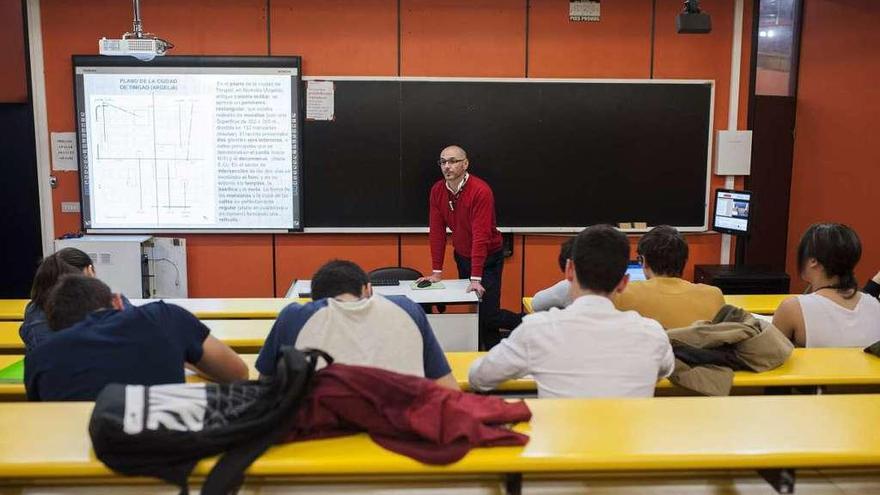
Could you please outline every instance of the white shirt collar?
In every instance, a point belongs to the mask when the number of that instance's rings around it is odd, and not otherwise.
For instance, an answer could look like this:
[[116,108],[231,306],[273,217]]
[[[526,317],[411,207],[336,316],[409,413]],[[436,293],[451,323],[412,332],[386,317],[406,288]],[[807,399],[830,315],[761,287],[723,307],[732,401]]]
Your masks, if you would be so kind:
[[614,308],[613,302],[609,298],[601,296],[587,294],[589,295],[583,295],[574,300],[570,306],[571,307],[592,307],[608,309]]
[[453,194],[458,194],[462,189],[466,183],[469,178],[469,173],[465,172],[464,176],[461,181],[458,185],[456,189],[453,190],[449,185],[448,182],[445,182],[447,189]]

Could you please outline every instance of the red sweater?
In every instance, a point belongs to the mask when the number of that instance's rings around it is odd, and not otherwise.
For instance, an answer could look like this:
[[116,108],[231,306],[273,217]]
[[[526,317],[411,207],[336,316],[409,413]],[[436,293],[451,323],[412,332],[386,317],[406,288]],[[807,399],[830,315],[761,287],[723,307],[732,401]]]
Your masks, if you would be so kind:
[[465,393],[445,388],[428,379],[400,374],[376,368],[346,365],[335,363],[317,372],[310,385],[311,389],[299,407],[293,429],[286,437],[286,441],[326,438],[365,432],[380,446],[428,464],[448,464],[461,459],[471,448],[480,447],[525,445],[529,440],[526,435],[508,428],[505,424],[529,421],[532,415],[525,402],[507,402],[501,398]]
[[[456,199],[446,186],[444,180],[440,180],[431,188],[429,204],[429,232],[433,269],[442,271],[445,252],[447,226],[452,232],[452,244],[456,253],[471,260],[471,277],[482,277],[486,256],[500,250],[502,246],[502,237],[497,228],[493,193],[488,183],[470,173],[466,183]],[[449,206],[451,201],[455,209]]]

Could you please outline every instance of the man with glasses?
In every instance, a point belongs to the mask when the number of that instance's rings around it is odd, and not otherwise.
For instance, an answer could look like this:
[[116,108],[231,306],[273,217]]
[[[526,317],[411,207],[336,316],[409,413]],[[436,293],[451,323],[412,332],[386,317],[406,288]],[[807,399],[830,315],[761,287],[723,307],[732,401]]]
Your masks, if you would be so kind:
[[474,291],[481,298],[479,340],[481,350],[487,350],[500,341],[500,329],[512,330],[521,323],[522,316],[500,308],[500,294],[503,265],[502,237],[497,228],[493,192],[489,185],[481,179],[468,173],[469,162],[465,150],[454,145],[443,149],[438,161],[443,177],[431,189],[429,200],[429,232],[433,272],[431,276],[422,278],[435,283],[441,281],[446,244],[446,228],[451,229],[454,254],[460,278],[470,278],[468,292]]

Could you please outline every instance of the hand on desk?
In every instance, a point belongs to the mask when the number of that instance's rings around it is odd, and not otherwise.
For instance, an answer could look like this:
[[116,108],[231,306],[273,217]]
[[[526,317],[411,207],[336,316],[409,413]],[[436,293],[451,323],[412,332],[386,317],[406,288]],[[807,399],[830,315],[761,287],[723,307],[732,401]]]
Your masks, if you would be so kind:
[[479,298],[482,298],[486,290],[481,284],[480,281],[471,280],[468,287],[465,292],[475,292]]
[[427,280],[431,282],[432,283],[437,283],[441,281],[442,279],[442,274],[436,272],[431,275],[427,277],[421,277],[416,280],[416,284],[417,283]]

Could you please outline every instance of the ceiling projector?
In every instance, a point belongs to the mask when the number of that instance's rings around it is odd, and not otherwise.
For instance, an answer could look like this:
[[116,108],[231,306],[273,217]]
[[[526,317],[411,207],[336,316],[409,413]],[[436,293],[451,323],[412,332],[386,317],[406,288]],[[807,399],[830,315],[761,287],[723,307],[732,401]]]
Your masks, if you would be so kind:
[[676,17],[676,26],[678,34],[705,34],[711,32],[711,18],[709,14],[701,12],[698,0],[686,0],[684,3],[684,10]]

